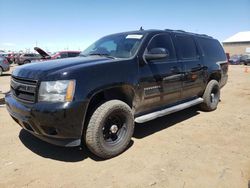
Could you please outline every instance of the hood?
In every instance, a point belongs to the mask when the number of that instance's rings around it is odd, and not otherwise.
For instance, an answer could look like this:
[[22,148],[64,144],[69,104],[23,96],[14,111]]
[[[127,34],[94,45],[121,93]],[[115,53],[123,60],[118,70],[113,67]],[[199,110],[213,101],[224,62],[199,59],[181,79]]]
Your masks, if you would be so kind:
[[52,75],[57,76],[64,73],[68,71],[70,72],[74,69],[85,68],[83,67],[99,64],[112,62],[117,60],[104,57],[97,57],[91,56],[89,57],[79,57],[60,59],[37,62],[32,63],[23,65],[18,67],[13,71],[12,75],[17,77],[35,80],[44,80],[49,79],[51,78],[47,78]]
[[50,58],[51,56],[43,50],[42,49],[38,47],[34,47],[34,50],[38,52],[43,58]]

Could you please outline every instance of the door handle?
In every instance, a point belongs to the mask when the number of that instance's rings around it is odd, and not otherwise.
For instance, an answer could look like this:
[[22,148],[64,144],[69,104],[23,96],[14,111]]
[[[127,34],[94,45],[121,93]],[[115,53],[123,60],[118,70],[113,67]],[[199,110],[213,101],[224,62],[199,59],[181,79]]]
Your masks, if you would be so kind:
[[179,71],[178,67],[175,66],[170,69],[171,71],[172,72],[177,73],[175,72],[179,72]]

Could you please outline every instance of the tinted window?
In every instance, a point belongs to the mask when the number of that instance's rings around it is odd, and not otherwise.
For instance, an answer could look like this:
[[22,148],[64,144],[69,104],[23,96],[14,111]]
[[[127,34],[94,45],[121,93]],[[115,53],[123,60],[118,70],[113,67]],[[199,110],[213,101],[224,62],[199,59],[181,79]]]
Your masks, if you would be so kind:
[[147,51],[149,51],[154,48],[163,48],[167,49],[169,53],[169,58],[167,59],[175,59],[175,53],[172,41],[170,35],[166,34],[162,34],[155,36],[151,41],[147,49],[149,50]]
[[226,56],[222,47],[218,41],[213,39],[199,38],[199,42],[203,51],[205,56],[211,59],[218,61],[224,61],[226,60]]
[[68,57],[74,57],[79,56],[80,53],[78,52],[68,52]]
[[177,35],[175,38],[175,39],[177,46],[178,51],[182,58],[183,59],[191,59],[196,58],[198,57],[196,45],[192,37],[188,36]]
[[23,56],[29,57],[33,57],[33,54],[26,54]]
[[67,53],[60,53],[60,58],[67,58],[68,57]]

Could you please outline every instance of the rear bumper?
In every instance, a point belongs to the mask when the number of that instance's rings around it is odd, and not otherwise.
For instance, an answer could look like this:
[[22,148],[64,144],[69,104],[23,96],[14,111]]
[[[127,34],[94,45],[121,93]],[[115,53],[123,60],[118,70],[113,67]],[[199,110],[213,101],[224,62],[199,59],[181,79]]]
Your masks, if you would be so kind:
[[20,102],[16,99],[9,93],[5,96],[6,106],[8,111],[12,118],[23,128],[40,139],[52,144],[62,146],[70,147],[75,146],[80,146],[81,142],[84,118],[87,102],[58,103],[47,103],[25,104]]

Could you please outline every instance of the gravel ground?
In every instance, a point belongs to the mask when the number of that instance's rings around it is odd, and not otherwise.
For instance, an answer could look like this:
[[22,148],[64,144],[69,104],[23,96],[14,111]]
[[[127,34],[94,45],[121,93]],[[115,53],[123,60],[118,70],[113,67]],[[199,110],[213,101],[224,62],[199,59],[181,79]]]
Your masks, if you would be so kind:
[[103,161],[90,154],[86,149],[57,147],[41,141],[22,130],[11,118],[8,114],[2,100],[3,94],[9,90],[10,72],[0,78],[0,187],[91,187],[161,187],[182,188],[186,187],[209,188],[221,187],[240,188],[247,187],[250,179],[250,68],[247,74],[244,66],[229,66],[229,82],[222,90],[220,103],[217,110],[213,112],[200,112],[197,106],[144,124],[137,124],[131,144],[127,151],[115,158]]

